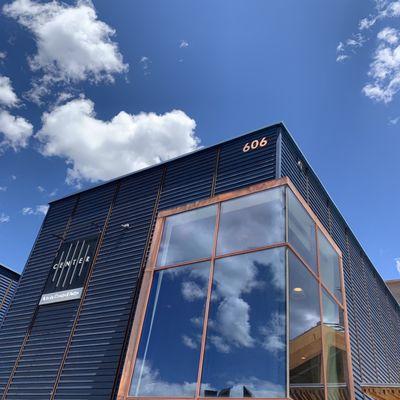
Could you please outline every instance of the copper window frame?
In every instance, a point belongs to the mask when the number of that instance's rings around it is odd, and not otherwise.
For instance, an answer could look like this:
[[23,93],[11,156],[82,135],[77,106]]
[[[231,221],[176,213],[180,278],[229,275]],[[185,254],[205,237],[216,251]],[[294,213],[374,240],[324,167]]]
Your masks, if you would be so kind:
[[[289,250],[294,254],[317,281],[319,288],[320,311],[322,320],[322,287],[343,311],[344,319],[344,327],[347,361],[347,386],[351,400],[355,400],[351,356],[350,338],[343,268],[343,254],[323,225],[288,177],[284,177],[275,180],[271,180],[236,190],[184,205],[161,211],[158,213],[148,260],[144,272],[134,319],[117,396],[117,400],[214,400],[215,398],[200,397],[200,387],[203,365],[209,309],[209,299],[212,287],[215,261],[217,259],[275,248],[283,247]],[[154,273],[159,270],[206,262],[210,262],[210,273],[208,285],[208,291],[205,310],[197,380],[196,393],[194,397],[175,397],[129,396],[129,392],[137,355]],[[286,187],[290,189],[314,222],[315,230],[317,268],[318,276],[314,271],[288,241],[287,196],[285,192],[286,205],[285,230],[285,241],[248,250],[237,251],[221,255],[216,255],[216,248],[222,202],[278,187]],[[164,224],[167,217],[215,204],[217,206],[212,253],[210,257],[177,263],[156,268],[157,259],[162,237]],[[320,278],[319,251],[318,238],[319,229],[338,254],[342,297],[341,303]],[[326,400],[328,398],[328,388],[325,363],[324,345],[322,342],[322,351],[323,385]],[[290,400],[289,363],[289,340],[287,334],[287,380],[286,384],[287,400]],[[285,398],[268,398],[268,400],[283,400]],[[287,321],[289,321],[288,304],[287,300]],[[256,398],[262,400],[267,400],[263,398]],[[286,270],[288,264],[286,259]]]

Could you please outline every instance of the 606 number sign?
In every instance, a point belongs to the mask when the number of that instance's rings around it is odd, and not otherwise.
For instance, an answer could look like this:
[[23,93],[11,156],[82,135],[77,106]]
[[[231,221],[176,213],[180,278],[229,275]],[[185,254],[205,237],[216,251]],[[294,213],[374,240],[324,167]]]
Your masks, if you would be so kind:
[[254,140],[245,144],[242,150],[243,152],[247,152],[251,150],[256,150],[257,148],[261,148],[266,146],[268,143],[268,141],[266,137],[261,138],[263,139],[258,140]]

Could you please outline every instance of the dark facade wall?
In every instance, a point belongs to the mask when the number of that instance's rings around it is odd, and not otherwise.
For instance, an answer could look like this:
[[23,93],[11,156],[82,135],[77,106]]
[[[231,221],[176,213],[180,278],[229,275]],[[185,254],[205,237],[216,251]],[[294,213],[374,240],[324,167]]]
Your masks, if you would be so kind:
[[[134,311],[142,269],[145,264],[157,213],[161,209],[166,209],[276,177],[276,139],[282,126],[276,125],[132,175],[53,203],[50,208],[24,271],[20,285],[0,333],[0,393],[4,393],[3,399],[31,399],[106,400],[115,398]],[[98,248],[81,301],[73,301],[37,307],[50,268],[61,242],[60,235],[66,240],[76,239],[96,233],[100,235]],[[241,152],[245,143],[265,136],[269,138],[268,146],[246,153]],[[129,229],[123,229],[122,224],[130,224]]]
[[[364,397],[359,386],[363,382],[400,382],[400,312],[397,304],[297,148],[281,125],[276,125],[120,179],[53,203],[50,208],[21,278],[20,284],[0,330],[0,393],[5,393],[3,399],[30,399],[107,400],[115,398],[131,326],[142,270],[146,261],[157,212],[263,181],[288,176],[309,204],[343,252],[352,352],[353,370],[357,399]],[[63,240],[77,239],[93,234],[99,234],[98,249],[81,301],[72,301],[38,307],[38,303],[53,260]],[[241,152],[245,143],[265,136],[269,138],[269,146],[246,153]],[[123,229],[123,224],[129,224],[129,229]]]
[[326,192],[287,132],[283,129],[282,141],[281,176],[288,176],[316,214],[342,251],[352,353],[352,361],[355,384],[356,398],[360,399],[364,397],[360,385],[364,383],[400,383],[400,377],[400,312],[400,308],[370,261],[338,211],[329,198]]
[[10,304],[15,292],[18,285],[19,278],[19,274],[16,273],[3,266],[0,263],[0,328],[2,323]]

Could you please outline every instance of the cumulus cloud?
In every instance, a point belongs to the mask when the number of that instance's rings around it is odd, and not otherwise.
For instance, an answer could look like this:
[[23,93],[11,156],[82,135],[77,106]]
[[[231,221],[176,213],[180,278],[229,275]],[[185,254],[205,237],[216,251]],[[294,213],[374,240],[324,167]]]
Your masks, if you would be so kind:
[[6,52],[0,52],[0,61],[4,60],[6,57]]
[[182,335],[182,341],[184,345],[191,349],[197,349],[198,347],[198,343],[193,339],[186,335]]
[[138,359],[136,363],[135,371],[132,382],[132,388],[134,389],[130,394],[135,396],[139,395],[144,396],[148,395],[155,396],[164,396],[187,397],[193,397],[196,389],[196,382],[173,383],[162,379],[158,370],[152,368],[149,362]]
[[25,148],[27,146],[29,137],[33,134],[33,128],[32,124],[28,122],[25,118],[17,116],[11,115],[8,111],[0,109],[0,151],[6,148],[11,148],[16,151],[21,148]]
[[3,212],[1,212],[0,215],[0,224],[2,223],[6,223],[10,221],[10,216],[7,215]]
[[5,15],[14,19],[34,35],[37,49],[35,54],[28,59],[31,69],[42,74],[41,78],[34,85],[30,94],[33,100],[39,101],[42,96],[48,93],[50,86],[55,83],[75,83],[85,80],[89,80],[94,82],[114,80],[114,75],[127,71],[128,67],[124,62],[117,44],[111,40],[115,34],[115,30],[105,23],[99,20],[91,0],[78,0],[75,5],[69,5],[55,1],[43,3],[32,0],[16,0],[11,3],[4,5],[3,10]]
[[[372,79],[364,85],[362,92],[368,97],[378,102],[388,103],[392,101],[400,87],[400,58],[399,31],[391,27],[385,27],[378,32],[377,37],[377,47],[374,52],[373,59],[367,75]],[[360,20],[357,33],[353,34],[351,38],[343,42],[340,42],[337,48],[337,61],[342,62],[348,59],[350,54],[362,46],[369,40],[368,33],[371,29],[377,25],[378,21],[382,21],[387,19],[400,17],[400,0],[375,0],[375,13],[372,14]]]
[[47,212],[49,207],[48,205],[38,205],[35,207],[24,207],[21,211],[23,215],[46,215]]
[[17,95],[15,93],[12,87],[11,82],[11,81],[8,77],[0,75],[0,105],[11,107],[17,105],[18,101]]
[[0,186],[0,192],[4,192],[7,191],[7,187],[5,186]]
[[41,151],[45,156],[55,156],[64,158],[69,166],[66,181],[70,184],[78,184],[83,180],[94,182],[113,178],[194,150],[199,147],[199,140],[195,135],[194,131],[196,123],[182,111],[176,110],[160,115],[153,113],[142,113],[135,115],[122,111],[107,122],[95,117],[94,104],[90,99],[79,98],[57,107],[42,116],[42,127],[35,136],[42,144]]
[[377,50],[375,52],[373,61],[370,66],[368,74],[372,79],[372,81],[364,86],[363,91],[366,96],[379,102],[390,103],[400,88],[400,43],[399,45],[400,33],[398,30],[392,28],[386,27],[378,33],[377,37],[379,42]]
[[181,40],[179,47],[181,48],[185,48],[189,47],[189,43],[185,40]]

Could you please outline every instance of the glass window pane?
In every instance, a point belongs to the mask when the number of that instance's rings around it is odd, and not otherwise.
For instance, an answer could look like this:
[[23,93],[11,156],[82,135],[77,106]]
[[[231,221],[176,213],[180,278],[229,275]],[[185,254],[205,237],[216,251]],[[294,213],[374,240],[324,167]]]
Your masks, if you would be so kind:
[[294,195],[291,190],[287,189],[288,203],[288,238],[289,242],[311,268],[317,273],[316,250],[315,225],[312,219],[304,208]]
[[321,324],[319,294],[319,287],[316,280],[293,253],[289,251],[289,347],[290,357],[289,361],[290,373],[290,394],[293,399],[316,398],[324,398],[323,375],[321,328]]
[[286,397],[286,306],[285,283],[285,250],[280,248],[216,260],[212,296],[209,319],[201,389],[202,396],[215,397]]
[[212,252],[213,239],[216,220],[216,206],[212,205],[191,211],[185,212],[168,217],[165,222],[162,240],[158,257],[157,266],[168,265],[191,260],[210,257]]
[[204,307],[206,298],[209,275],[209,263],[200,263],[193,265],[155,272],[140,343],[130,391],[130,396],[160,396],[191,397],[195,395],[203,320]]
[[347,376],[347,367],[346,346],[343,311],[333,299],[324,291],[322,299],[323,305],[323,341],[326,358],[326,366],[327,382],[330,384],[346,384]]
[[340,278],[339,261],[339,257],[337,253],[329,242],[323,234],[318,230],[319,257],[320,268],[321,278],[323,282],[331,291],[335,295],[339,301],[342,301],[341,284]]
[[218,236],[217,253],[224,254],[239,250],[255,248],[270,244],[284,241],[285,217],[285,211],[282,188],[277,188],[245,196],[222,203],[220,224]]

